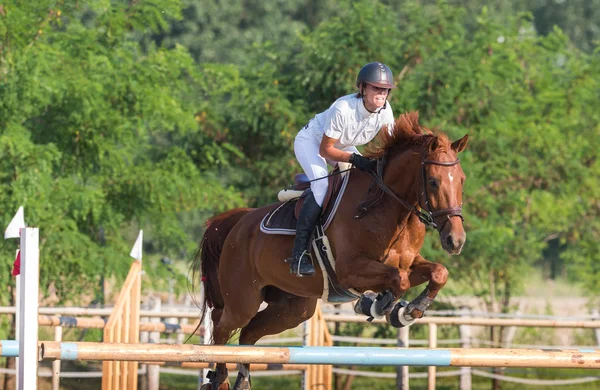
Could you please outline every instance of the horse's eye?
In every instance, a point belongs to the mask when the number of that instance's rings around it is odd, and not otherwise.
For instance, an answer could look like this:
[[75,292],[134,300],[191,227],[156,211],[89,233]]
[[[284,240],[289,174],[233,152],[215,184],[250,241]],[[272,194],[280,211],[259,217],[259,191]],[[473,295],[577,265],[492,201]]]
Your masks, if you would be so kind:
[[439,187],[438,186],[438,183],[436,179],[429,179],[429,183],[430,187],[435,188]]

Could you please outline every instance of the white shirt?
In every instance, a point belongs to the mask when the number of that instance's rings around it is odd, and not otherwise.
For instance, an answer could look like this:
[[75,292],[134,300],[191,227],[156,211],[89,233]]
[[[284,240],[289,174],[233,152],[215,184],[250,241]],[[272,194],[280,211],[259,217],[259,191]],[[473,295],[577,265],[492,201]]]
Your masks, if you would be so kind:
[[361,97],[356,97],[356,94],[351,94],[339,98],[325,111],[316,115],[296,136],[306,139],[311,138],[315,139],[320,143],[324,135],[338,140],[334,146],[339,149],[343,149],[353,146],[365,145],[375,137],[383,125],[393,126],[394,122],[394,117],[391,105],[388,102],[376,112],[372,113],[365,108]]

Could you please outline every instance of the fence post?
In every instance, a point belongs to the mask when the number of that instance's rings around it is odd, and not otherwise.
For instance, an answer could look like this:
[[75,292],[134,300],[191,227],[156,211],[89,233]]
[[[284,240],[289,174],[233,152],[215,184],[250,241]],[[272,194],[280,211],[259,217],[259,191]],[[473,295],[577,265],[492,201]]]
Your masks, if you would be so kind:
[[[186,336],[184,332],[182,331],[181,331],[177,333],[176,343],[179,344],[183,344]],[[191,305],[191,295],[186,293],[184,302],[185,310],[188,311]],[[180,325],[184,325],[188,324],[189,320],[188,318],[181,318],[179,322]]]
[[[600,346],[600,328],[595,328],[594,331],[597,345]],[[600,320],[600,314],[598,310],[599,309],[593,309],[591,314],[592,314],[593,321],[594,320]]]
[[[303,331],[303,346],[310,345],[311,323],[310,319],[303,323],[302,327]],[[306,369],[303,374],[301,380],[301,389],[306,390],[310,390],[310,370]]]
[[[510,348],[512,344],[517,328],[516,326],[512,326],[504,329],[506,329],[506,336],[504,339],[505,341],[504,348]],[[522,318],[522,314],[526,304],[525,300],[521,300],[519,304],[519,306],[516,312],[515,311],[516,316],[514,317],[518,318]]]
[[[429,348],[437,348],[437,324],[432,323],[428,325],[429,329]],[[436,366],[428,366],[428,390],[435,390],[436,386]]]
[[[160,366],[156,365],[147,365],[147,376],[148,390],[159,390],[160,374]],[[152,300],[152,311],[157,312],[157,313],[161,311],[161,302],[160,297],[154,297]],[[160,332],[149,332],[149,343],[160,343]],[[160,322],[160,317],[152,317],[149,321],[153,323]]]
[[[59,390],[60,386],[60,380],[61,362],[60,360],[56,360],[52,362],[52,390]],[[54,340],[58,342],[62,342],[62,326],[56,326],[55,331]]]
[[[397,366],[396,369],[397,376],[396,377],[396,390],[409,390],[409,373],[408,366]],[[397,346],[407,348],[409,347],[409,327],[405,327],[399,328],[397,332]]]
[[[207,345],[211,344],[212,340],[212,334],[213,328],[212,319],[211,314],[212,316],[212,309],[207,307],[204,320],[204,327],[203,344]],[[207,376],[210,370],[211,369],[207,368],[200,371],[200,376],[198,385],[198,389],[200,389],[203,383],[207,378]]]
[[[140,378],[140,388],[143,390],[149,390],[148,377],[148,370],[149,366],[145,364],[140,364],[140,368],[143,374]],[[149,343],[149,331],[140,331],[140,343]],[[148,323],[149,319],[148,317],[140,317],[140,324],[144,324]],[[142,307],[144,310],[148,310],[151,308],[147,300]]]
[[[460,367],[460,390],[471,390],[471,371],[472,373],[471,367]],[[470,325],[460,325],[459,328],[460,332],[460,336],[462,347],[466,349],[471,347],[471,329]],[[461,317],[469,317],[468,308],[461,308],[466,311]]]
[[[512,344],[516,330],[516,326],[511,326],[507,328],[506,329],[506,334],[504,342],[504,348],[510,348]],[[515,318],[522,318],[522,313],[519,309],[515,314]]]

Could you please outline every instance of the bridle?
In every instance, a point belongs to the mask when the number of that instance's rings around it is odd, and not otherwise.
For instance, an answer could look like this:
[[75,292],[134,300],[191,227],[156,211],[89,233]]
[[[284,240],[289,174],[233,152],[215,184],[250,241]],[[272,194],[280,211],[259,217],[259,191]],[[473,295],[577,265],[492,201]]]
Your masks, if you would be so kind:
[[[385,154],[381,157],[377,159],[377,171],[370,170],[368,173],[369,175],[381,190],[403,205],[407,209],[418,217],[420,221],[428,227],[434,228],[441,232],[448,220],[453,217],[457,216],[464,222],[462,214],[462,205],[438,210],[432,210],[428,200],[427,185],[427,180],[426,165],[435,165],[447,167],[453,166],[459,163],[460,159],[447,162],[432,160],[427,159],[427,152],[428,148],[426,147],[422,155],[421,161],[422,183],[423,190],[419,191],[421,196],[417,203],[418,207],[398,197],[383,181],[383,167],[385,166],[387,155]],[[435,219],[442,216],[446,216],[442,224],[438,225],[435,221]],[[425,207],[422,207],[420,202],[422,196],[425,201]]]

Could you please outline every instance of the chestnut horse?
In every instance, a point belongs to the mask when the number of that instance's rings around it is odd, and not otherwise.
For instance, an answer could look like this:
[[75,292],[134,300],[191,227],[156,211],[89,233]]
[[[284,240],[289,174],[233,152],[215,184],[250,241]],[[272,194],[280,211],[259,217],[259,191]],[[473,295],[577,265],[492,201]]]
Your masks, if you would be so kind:
[[[452,143],[442,132],[436,135],[418,124],[418,112],[400,115],[391,131],[382,130],[367,148],[367,155],[379,159],[378,173],[365,173],[356,169],[351,170],[348,184],[335,216],[326,232],[336,260],[336,273],[342,287],[351,288],[361,293],[366,291],[380,293],[379,298],[388,299],[376,312],[387,315],[388,322],[397,327],[409,324],[421,316],[447,281],[448,273],[444,266],[424,259],[419,253],[423,244],[427,225],[438,229],[442,247],[450,254],[459,254],[466,239],[462,214],[462,191],[465,177],[457,156],[467,145],[468,135]],[[264,234],[259,226],[264,216],[280,204],[275,204],[255,209],[235,209],[209,219],[195,262],[200,261],[205,294],[202,304],[202,319],[208,306],[212,307],[213,339],[215,344],[226,344],[236,330],[240,329],[239,344],[254,345],[261,337],[294,328],[312,316],[323,291],[323,275],[319,272],[312,278],[299,278],[289,272],[289,265],[283,261],[292,252],[293,236]],[[384,193],[360,218],[355,218],[355,211],[374,182]],[[217,364],[205,389],[228,389],[226,364]],[[429,281],[423,292],[406,306],[396,303],[408,289]],[[249,365],[242,365],[234,389],[250,389]],[[367,300],[367,315],[374,300]],[[268,306],[259,313],[259,307],[264,301]]]

